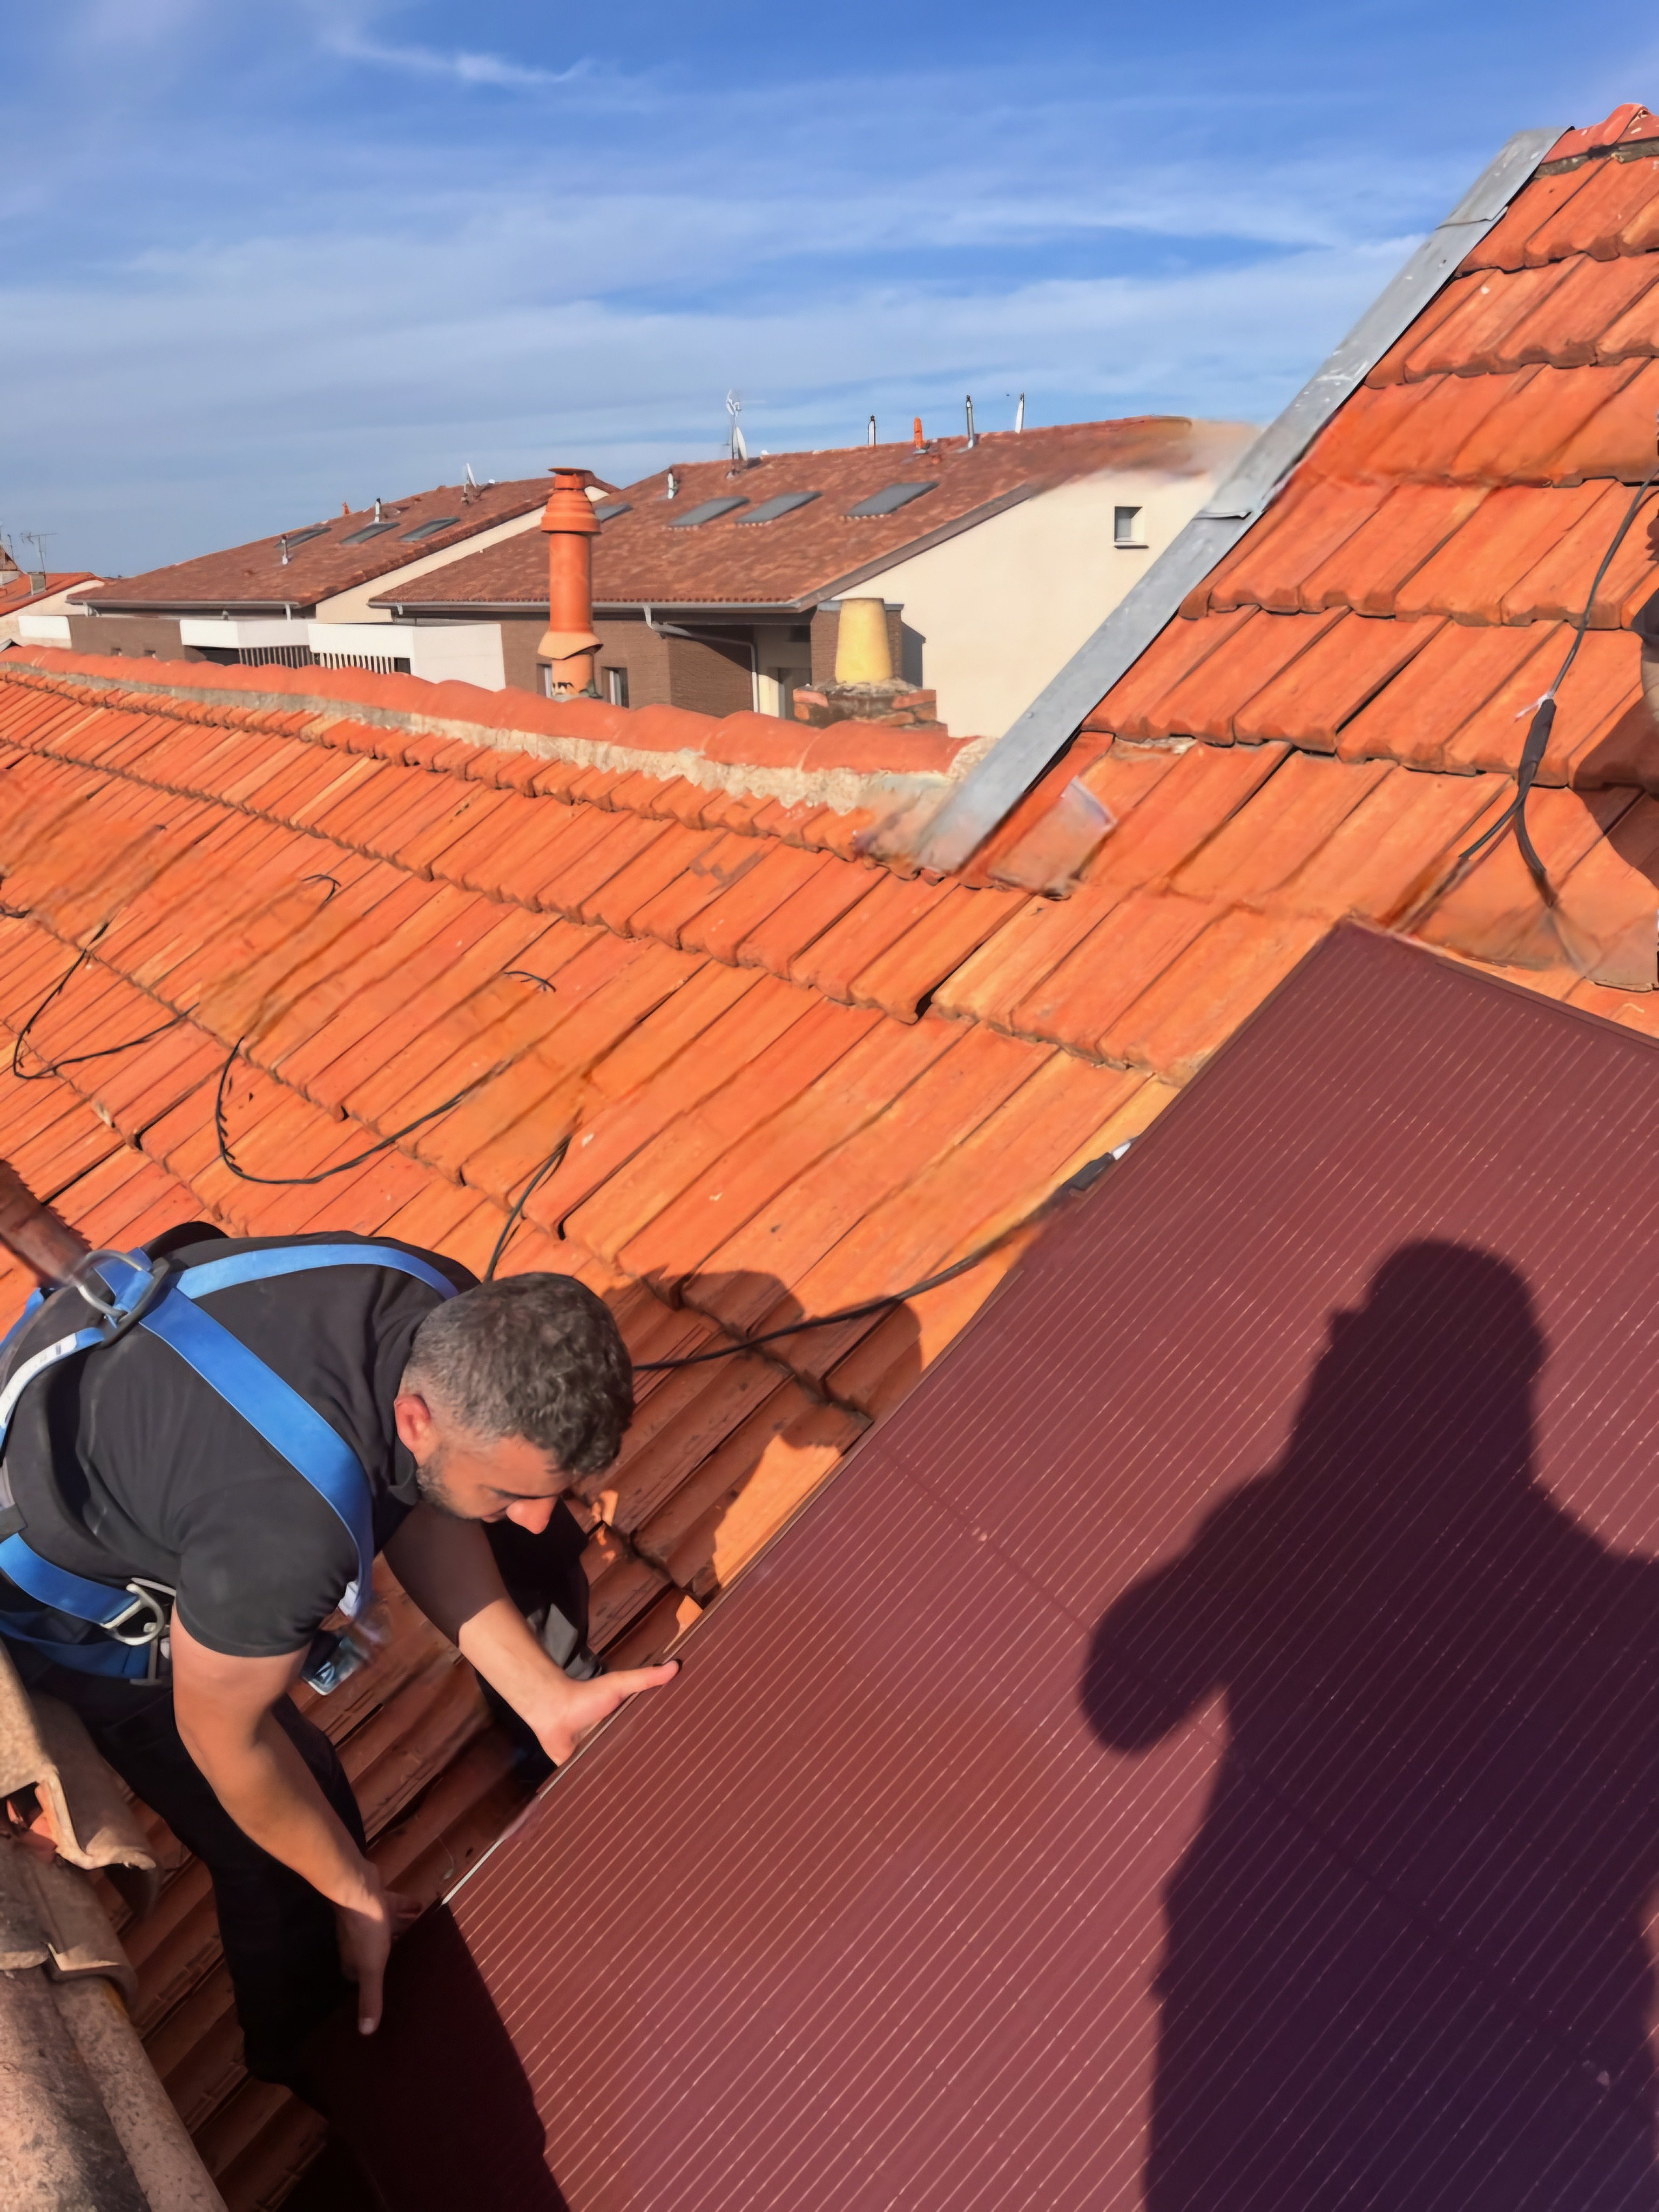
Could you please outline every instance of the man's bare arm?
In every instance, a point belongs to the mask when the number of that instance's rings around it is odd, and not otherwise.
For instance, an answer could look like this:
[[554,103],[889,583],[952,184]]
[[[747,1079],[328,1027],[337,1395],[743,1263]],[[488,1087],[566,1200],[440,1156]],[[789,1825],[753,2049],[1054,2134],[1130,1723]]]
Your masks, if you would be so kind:
[[544,1651],[506,1592],[482,1526],[440,1514],[423,1503],[416,1506],[384,1548],[386,1557],[410,1598],[530,1725],[550,1757],[561,1765],[571,1756],[580,1736],[635,1694],[672,1680],[677,1663],[628,1670],[574,1683]]
[[357,1981],[359,2028],[371,2033],[380,2020],[384,1968],[392,1935],[407,1911],[384,1889],[377,1871],[358,1849],[271,1710],[296,1679],[304,1652],[252,1659],[221,1654],[196,1641],[175,1613],[171,1627],[175,1717],[184,1744],[226,1811],[246,1834],[312,1885],[337,1907],[343,1969]]

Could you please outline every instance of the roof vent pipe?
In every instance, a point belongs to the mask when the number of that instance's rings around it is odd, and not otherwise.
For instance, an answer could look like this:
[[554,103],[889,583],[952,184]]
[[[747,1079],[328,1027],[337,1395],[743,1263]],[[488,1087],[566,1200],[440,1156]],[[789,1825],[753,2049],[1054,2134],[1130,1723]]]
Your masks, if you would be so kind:
[[968,448],[972,449],[976,444],[974,405],[970,393],[965,398],[966,442]]
[[288,536],[285,532],[279,538],[280,560],[282,565],[289,565],[290,559],[289,547]]
[[866,445],[873,448],[877,443],[877,417],[872,411],[868,417]]
[[584,469],[555,467],[553,486],[539,525],[547,538],[549,558],[549,628],[538,646],[538,657],[550,662],[549,695],[556,698],[597,697],[593,655],[600,642],[592,628],[592,540],[601,530],[586,488],[596,479]]
[[1017,406],[1014,429],[1017,434],[1023,432],[1024,427],[1025,396],[1023,391],[1018,397]]
[[374,503],[374,520],[378,524],[383,520],[383,503],[381,498],[377,495]]

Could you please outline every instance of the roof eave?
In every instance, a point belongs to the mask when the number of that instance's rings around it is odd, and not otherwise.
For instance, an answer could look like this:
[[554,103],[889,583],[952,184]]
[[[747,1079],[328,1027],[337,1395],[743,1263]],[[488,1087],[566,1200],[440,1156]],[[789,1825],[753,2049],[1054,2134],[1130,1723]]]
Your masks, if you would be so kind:
[[1319,432],[1504,213],[1563,132],[1557,127],[1516,133],[1273,423],[1256,438],[1231,473],[1091,636],[990,750],[924,830],[912,854],[925,868],[947,872],[960,867],[1048,768],[1092,709],[1172,619],[1182,600],[1228,554],[1271,501]]

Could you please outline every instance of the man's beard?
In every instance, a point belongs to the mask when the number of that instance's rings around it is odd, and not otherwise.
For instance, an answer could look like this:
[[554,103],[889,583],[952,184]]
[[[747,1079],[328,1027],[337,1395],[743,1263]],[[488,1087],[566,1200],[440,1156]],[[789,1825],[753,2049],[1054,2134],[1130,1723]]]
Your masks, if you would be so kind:
[[443,1480],[444,1448],[438,1446],[426,1462],[417,1462],[416,1472],[416,1487],[422,1501],[446,1517],[464,1521],[472,1518],[459,1508]]

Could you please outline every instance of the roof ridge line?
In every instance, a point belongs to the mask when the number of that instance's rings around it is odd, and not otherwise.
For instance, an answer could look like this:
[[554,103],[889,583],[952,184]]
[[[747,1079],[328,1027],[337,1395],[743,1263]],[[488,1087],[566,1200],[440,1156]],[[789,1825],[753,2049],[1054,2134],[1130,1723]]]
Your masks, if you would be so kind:
[[[329,694],[260,692],[57,669],[6,655],[0,657],[0,681],[29,681],[40,688],[125,694],[287,719],[310,708],[313,721],[357,723],[467,744],[483,751],[518,751],[550,763],[623,776],[638,773],[666,783],[677,780],[737,798],[771,798],[786,805],[823,806],[843,816],[866,810],[907,815],[930,799],[942,806],[996,742],[983,737],[961,744],[945,770],[873,771],[836,763],[812,769],[714,758],[691,745],[669,750],[619,744],[614,739],[501,727],[463,719],[343,700]],[[707,718],[711,733],[737,717]],[[860,734],[883,726],[848,723]],[[290,729],[272,734],[300,735]],[[909,733],[894,730],[895,740]]]

